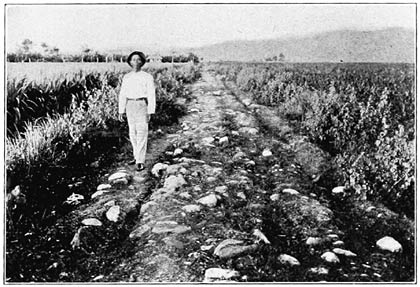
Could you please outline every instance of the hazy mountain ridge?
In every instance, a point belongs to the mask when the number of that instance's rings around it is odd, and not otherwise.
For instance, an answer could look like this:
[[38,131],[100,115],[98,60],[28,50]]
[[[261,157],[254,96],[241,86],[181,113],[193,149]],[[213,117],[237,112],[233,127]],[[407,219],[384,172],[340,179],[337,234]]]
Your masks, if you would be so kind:
[[390,28],[381,30],[369,31],[342,30],[322,33],[311,36],[282,39],[278,39],[247,41],[242,40],[225,42],[221,43],[188,50],[207,60],[258,61],[283,53],[287,62],[403,62],[407,62],[411,63],[415,62],[415,31],[410,29],[398,28]]

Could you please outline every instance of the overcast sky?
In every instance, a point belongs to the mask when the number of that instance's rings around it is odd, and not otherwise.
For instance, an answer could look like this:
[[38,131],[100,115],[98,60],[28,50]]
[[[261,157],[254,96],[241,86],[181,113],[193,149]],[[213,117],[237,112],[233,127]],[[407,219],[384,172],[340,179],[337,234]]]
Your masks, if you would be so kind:
[[12,51],[27,37],[39,46],[43,42],[59,48],[64,52],[80,52],[83,45],[99,50],[112,49],[128,46],[150,47],[154,49],[176,46],[185,47],[194,47],[231,40],[243,39],[247,40],[277,38],[289,35],[296,36],[346,28],[369,30],[390,27],[398,27],[415,28],[415,4],[358,4],[275,4],[259,5],[253,4],[207,5],[201,4],[177,5],[173,4],[161,5],[132,4],[134,5],[104,5],[6,5],[6,51]]

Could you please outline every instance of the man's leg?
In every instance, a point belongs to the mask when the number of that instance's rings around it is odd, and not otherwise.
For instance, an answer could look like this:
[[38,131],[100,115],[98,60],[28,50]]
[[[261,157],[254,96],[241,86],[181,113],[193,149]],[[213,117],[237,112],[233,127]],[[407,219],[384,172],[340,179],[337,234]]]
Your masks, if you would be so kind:
[[147,122],[144,121],[136,123],[136,153],[135,158],[136,160],[136,164],[144,164],[145,162],[147,147],[148,131],[148,127]]
[[127,109],[127,120],[129,128],[129,136],[130,140],[133,150],[133,156],[134,160],[136,158],[137,150],[137,136],[136,123],[135,112],[132,111],[132,106],[128,106]]

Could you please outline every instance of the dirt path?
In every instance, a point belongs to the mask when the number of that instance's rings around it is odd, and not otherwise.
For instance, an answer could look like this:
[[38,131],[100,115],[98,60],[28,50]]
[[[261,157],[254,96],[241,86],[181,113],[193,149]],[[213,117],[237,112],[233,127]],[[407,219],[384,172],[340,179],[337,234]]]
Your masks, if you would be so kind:
[[[208,71],[204,71],[202,79],[191,86],[195,100],[188,104],[188,115],[181,119],[180,129],[153,142],[147,161],[147,171],[136,173],[132,167],[122,165],[115,170],[126,173],[126,182],[92,200],[92,204],[73,213],[78,222],[83,218],[100,218],[104,225],[81,227],[79,249],[94,253],[82,268],[92,268],[86,281],[101,282],[238,282],[311,281],[377,281],[398,279],[398,260],[393,255],[379,256],[374,244],[378,237],[360,240],[351,236],[342,215],[353,209],[338,209],[344,198],[331,198],[330,188],[341,183],[318,184],[328,173],[329,165],[328,156],[302,136],[298,135],[271,109],[253,104],[249,98]],[[338,247],[368,254],[360,256],[334,255],[341,263],[328,262],[323,254]],[[396,218],[393,214],[380,209],[375,210],[365,203],[372,217],[381,212],[384,218]],[[412,226],[398,222],[401,234],[400,238],[406,236]],[[114,222],[107,215],[111,208],[119,209]],[[73,230],[80,230],[80,223],[74,223]],[[383,227],[375,221],[375,227]],[[96,260],[101,256],[109,259]]]

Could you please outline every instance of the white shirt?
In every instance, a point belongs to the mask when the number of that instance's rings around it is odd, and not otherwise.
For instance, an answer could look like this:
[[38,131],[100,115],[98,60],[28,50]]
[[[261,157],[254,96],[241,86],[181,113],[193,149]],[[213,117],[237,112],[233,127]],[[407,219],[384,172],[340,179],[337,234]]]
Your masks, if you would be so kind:
[[119,113],[125,113],[127,101],[129,99],[147,98],[148,104],[147,108],[148,114],[154,114],[156,105],[155,92],[155,88],[153,76],[143,71],[137,72],[130,72],[126,74],[123,78],[119,95]]

